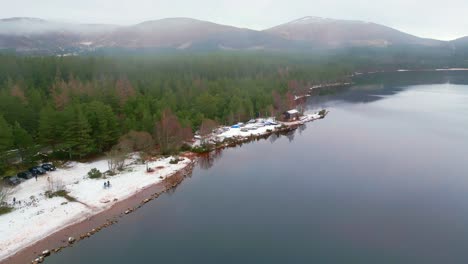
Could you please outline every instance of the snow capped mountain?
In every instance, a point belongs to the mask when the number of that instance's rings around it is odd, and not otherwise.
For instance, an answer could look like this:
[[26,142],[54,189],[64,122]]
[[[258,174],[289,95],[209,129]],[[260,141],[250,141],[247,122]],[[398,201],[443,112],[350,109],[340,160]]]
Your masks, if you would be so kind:
[[392,45],[410,45],[439,46],[447,43],[442,41],[421,38],[378,24],[360,21],[334,19],[311,16],[307,16],[263,31],[259,31],[218,24],[189,18],[170,18],[143,22],[135,25],[125,26],[98,24],[77,24],[43,20],[43,19],[23,17],[0,19],[0,48],[25,52],[56,54],[94,50],[98,48],[147,49],[197,50],[286,50],[290,51],[299,50],[304,51],[313,48],[336,48],[352,46],[369,46],[386,47]]
[[339,20],[330,18],[326,18],[313,16],[307,16],[287,23],[285,24],[294,25],[301,25],[320,24],[339,23],[360,24],[368,24],[371,22],[367,22],[355,20]]
[[294,20],[286,24],[306,24],[323,23],[328,23],[332,21],[333,21],[333,19],[318,17],[311,16],[307,16],[296,20]]

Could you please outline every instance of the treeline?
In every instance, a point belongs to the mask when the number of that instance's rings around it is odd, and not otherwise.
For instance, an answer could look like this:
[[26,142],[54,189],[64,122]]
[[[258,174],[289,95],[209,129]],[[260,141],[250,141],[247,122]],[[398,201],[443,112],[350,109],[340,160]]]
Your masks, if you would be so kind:
[[164,115],[173,115],[179,127],[185,129],[184,135],[189,134],[186,129],[197,130],[205,118],[221,124],[228,124],[258,116],[278,114],[290,106],[294,95],[317,83],[338,81],[352,72],[352,67],[335,62],[323,62],[294,56],[263,54],[227,54],[174,55],[147,57],[20,57],[9,55],[0,55],[0,150],[5,164],[10,158],[7,154],[10,149],[23,160],[29,160],[29,156],[44,148],[63,153],[70,158],[79,158],[94,153],[101,153],[109,149],[124,135],[132,131],[141,131],[152,135],[157,145],[161,145],[156,134],[157,123],[162,121]]

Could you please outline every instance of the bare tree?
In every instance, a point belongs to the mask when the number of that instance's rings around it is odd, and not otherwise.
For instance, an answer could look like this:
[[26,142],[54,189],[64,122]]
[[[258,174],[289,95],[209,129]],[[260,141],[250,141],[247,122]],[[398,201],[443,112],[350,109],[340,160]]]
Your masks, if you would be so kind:
[[8,188],[0,185],[0,207],[5,206],[7,203],[7,201],[12,194],[13,194],[13,190],[12,188]]
[[67,84],[69,91],[73,96],[85,94],[85,86],[80,80],[76,78],[71,74],[70,73]]
[[117,170],[122,170],[124,166],[126,157],[126,155],[128,152],[128,148],[121,146],[123,145],[117,144],[119,145],[114,146],[111,150],[106,153],[106,155],[108,159],[108,167],[110,172],[115,174]]
[[300,86],[298,81],[296,80],[289,80],[288,83],[288,89],[291,93],[296,94],[297,94],[298,91]]
[[204,119],[200,127],[201,144],[203,145],[207,144],[207,141],[212,133],[214,132],[212,131],[218,127],[218,123],[217,125],[216,121],[209,119]]
[[110,172],[114,173],[118,170],[122,170],[125,164],[125,160],[128,153],[135,151],[149,152],[153,149],[155,144],[153,139],[151,135],[147,132],[135,131],[131,131],[120,138],[118,144],[114,146],[111,150],[106,153],[108,160],[108,167]]
[[116,92],[120,100],[120,105],[122,106],[127,102],[129,98],[133,97],[136,93],[134,88],[126,76],[122,76],[122,77],[118,79],[115,86],[116,90]]
[[162,114],[161,119],[155,126],[155,136],[156,140],[160,147],[162,153],[165,154],[172,152],[178,149],[182,144],[184,140],[184,133],[182,127],[179,122],[178,118],[174,115],[170,109],[165,109]]
[[292,109],[296,107],[296,104],[295,97],[292,93],[288,92],[287,92],[285,96],[285,102],[286,100],[285,104],[288,109]]
[[125,135],[120,138],[118,146],[121,148],[133,151],[148,151],[152,149],[154,147],[155,143],[152,136],[147,132],[138,131],[134,131],[132,130]]
[[62,179],[58,178],[60,177],[49,176],[48,179],[48,181],[46,187],[46,193],[48,193],[52,194],[59,191],[63,191],[65,189],[65,185]]
[[62,79],[61,79],[59,74],[57,72],[57,75],[54,82],[49,88],[49,92],[51,95],[53,99],[56,109],[61,110],[62,110],[67,106],[70,101],[70,90],[67,83]]
[[11,95],[20,99],[22,103],[27,103],[27,99],[23,90],[18,83],[17,83],[12,86],[14,87],[11,87]]
[[189,126],[187,126],[182,128],[182,137],[184,141],[188,141],[192,139],[193,139],[193,132],[191,127]]
[[273,107],[276,113],[280,113],[285,110],[286,107],[285,106],[284,101],[280,94],[278,92],[274,91],[272,92],[273,102]]

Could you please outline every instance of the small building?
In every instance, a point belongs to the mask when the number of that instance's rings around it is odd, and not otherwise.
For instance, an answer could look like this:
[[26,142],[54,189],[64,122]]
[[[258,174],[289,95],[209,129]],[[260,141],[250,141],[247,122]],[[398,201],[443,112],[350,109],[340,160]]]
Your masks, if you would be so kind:
[[285,121],[293,121],[298,120],[301,115],[301,114],[298,110],[294,109],[287,111],[283,113],[283,114]]

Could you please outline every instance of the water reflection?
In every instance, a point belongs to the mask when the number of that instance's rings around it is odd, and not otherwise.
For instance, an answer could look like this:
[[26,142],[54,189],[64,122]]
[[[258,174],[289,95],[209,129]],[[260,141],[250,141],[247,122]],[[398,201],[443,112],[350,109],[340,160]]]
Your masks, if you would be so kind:
[[223,150],[221,149],[216,149],[216,150],[206,153],[200,154],[199,158],[198,159],[198,164],[202,169],[207,170],[211,168],[214,165],[215,161],[221,158]]
[[452,83],[453,84],[464,84],[468,82],[468,74],[464,71],[452,71],[446,72],[442,71],[432,72],[406,72],[384,73],[378,73],[367,75],[361,75],[357,76],[353,79],[354,85],[350,87],[341,87],[327,88],[320,90],[316,90],[308,100],[308,109],[325,108],[337,101],[343,101],[349,103],[371,103],[396,94],[411,88],[414,85],[425,84],[429,83],[434,84]]
[[[47,263],[66,264],[95,263],[146,263],[155,261],[175,263],[359,263],[366,264],[421,263],[428,264],[451,263],[467,263],[468,227],[468,188],[466,153],[468,146],[468,86],[432,85],[414,87],[393,86],[378,80],[375,84],[365,83],[361,86],[349,87],[334,95],[321,95],[310,99],[330,98],[335,104],[330,115],[324,120],[307,124],[310,129],[300,128],[290,134],[273,134],[268,139],[245,144],[242,148],[216,151],[202,156],[198,168],[194,169],[193,180],[183,182],[178,192],[169,197],[165,195],[120,220],[118,224],[47,259]],[[457,74],[444,74],[449,81],[464,79]],[[362,98],[356,98],[352,93],[361,94]],[[335,103],[341,100],[354,103]],[[412,83],[404,80],[400,83]]]
[[274,133],[270,135],[269,140],[271,144],[272,142],[272,144],[278,139],[280,135],[276,133]]
[[305,125],[301,125],[303,126],[299,126],[298,129],[299,134],[302,135],[302,132],[306,130],[305,129],[308,127]]
[[288,132],[285,136],[287,137],[290,143],[293,141],[295,136],[296,130],[295,130]]
[[[306,125],[302,125],[296,129],[284,132],[275,132],[269,135],[264,136],[255,138],[253,141],[245,143],[240,143],[234,146],[229,147],[234,148],[241,147],[245,144],[256,144],[256,141],[260,141],[269,140],[272,144],[283,136],[287,138],[290,143],[294,141],[296,132],[302,133],[306,129]],[[198,156],[198,164],[201,169],[206,170],[212,168],[216,161],[220,159],[224,150],[223,148],[219,148],[207,153],[203,153]]]

